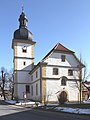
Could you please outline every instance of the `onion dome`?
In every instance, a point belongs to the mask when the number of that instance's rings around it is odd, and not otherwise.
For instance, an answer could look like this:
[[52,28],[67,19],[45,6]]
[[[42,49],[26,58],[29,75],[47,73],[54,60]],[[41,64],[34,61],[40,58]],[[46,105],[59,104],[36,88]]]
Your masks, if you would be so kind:
[[18,39],[27,40],[33,40],[33,36],[31,32],[27,29],[27,23],[28,21],[25,15],[23,9],[22,12],[19,18],[19,29],[17,29],[14,33],[14,39]]

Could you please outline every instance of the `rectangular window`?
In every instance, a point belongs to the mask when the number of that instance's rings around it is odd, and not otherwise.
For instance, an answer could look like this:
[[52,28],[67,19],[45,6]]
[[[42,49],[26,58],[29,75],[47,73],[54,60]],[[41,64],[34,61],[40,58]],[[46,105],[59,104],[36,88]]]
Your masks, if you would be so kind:
[[38,84],[36,84],[36,95],[38,95]]
[[68,72],[68,76],[73,76],[73,70],[69,69]]
[[30,86],[28,85],[26,85],[26,93],[30,93]]
[[36,79],[38,76],[38,71],[36,71]]
[[58,68],[53,68],[53,75],[58,75]]
[[66,56],[65,55],[61,55],[61,62],[65,62]]
[[63,76],[61,80],[61,86],[66,86],[67,78]]
[[23,63],[24,67],[26,64],[25,60]]
[[22,52],[25,53],[27,52],[27,47],[25,46],[22,48]]
[[31,86],[31,94],[33,97],[33,86]]
[[31,81],[33,81],[33,74],[31,77]]

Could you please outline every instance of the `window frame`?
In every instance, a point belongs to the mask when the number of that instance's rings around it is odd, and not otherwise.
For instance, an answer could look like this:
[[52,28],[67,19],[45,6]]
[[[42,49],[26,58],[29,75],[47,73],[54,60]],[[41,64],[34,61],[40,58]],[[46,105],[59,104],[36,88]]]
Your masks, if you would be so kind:
[[53,75],[58,75],[59,73],[59,69],[57,68],[53,68]]
[[31,87],[31,96],[33,96],[33,84]]
[[33,81],[33,75],[31,75],[31,81]]
[[26,65],[26,61],[24,61],[23,63],[24,67]]
[[66,55],[61,55],[61,62],[65,62],[66,58]]
[[36,95],[38,95],[38,83],[36,83]]
[[73,76],[73,70],[72,69],[68,69],[68,76]]
[[66,77],[62,77],[61,82],[61,86],[66,86],[67,84],[67,78]]
[[38,71],[36,71],[36,78],[38,78]]
[[26,93],[30,93],[30,86],[28,85],[26,85]]

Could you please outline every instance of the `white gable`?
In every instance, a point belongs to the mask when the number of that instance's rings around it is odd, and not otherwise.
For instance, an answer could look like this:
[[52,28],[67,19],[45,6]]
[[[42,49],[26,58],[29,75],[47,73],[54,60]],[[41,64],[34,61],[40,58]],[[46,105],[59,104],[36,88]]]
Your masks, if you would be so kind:
[[[73,54],[67,54],[63,53],[53,52],[44,62],[48,63],[48,65],[52,65],[65,66],[69,66],[72,67],[70,66],[74,67],[72,66],[77,67],[79,63],[78,62],[74,56]],[[61,59],[61,55],[65,55],[66,57],[66,58],[65,62],[62,62]]]

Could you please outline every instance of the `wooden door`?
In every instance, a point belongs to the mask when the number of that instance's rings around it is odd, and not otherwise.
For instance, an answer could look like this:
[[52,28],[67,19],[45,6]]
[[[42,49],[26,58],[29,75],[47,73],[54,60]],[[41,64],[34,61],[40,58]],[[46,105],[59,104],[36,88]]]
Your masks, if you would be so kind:
[[59,96],[59,102],[62,103],[66,102],[67,100],[67,93],[64,91],[62,91]]

